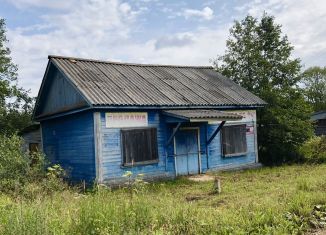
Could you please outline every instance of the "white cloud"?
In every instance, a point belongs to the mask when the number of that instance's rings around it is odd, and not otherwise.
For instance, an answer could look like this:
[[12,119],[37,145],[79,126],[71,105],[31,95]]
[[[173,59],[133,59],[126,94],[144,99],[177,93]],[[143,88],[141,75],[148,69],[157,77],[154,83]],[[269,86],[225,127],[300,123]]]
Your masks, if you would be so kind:
[[12,4],[16,7],[20,9],[28,8],[33,7],[43,8],[56,9],[67,9],[74,6],[74,5],[78,4],[78,1],[76,0],[31,0],[7,0],[8,2]]
[[[126,3],[122,3],[118,0],[83,0],[74,8],[69,11],[59,14],[59,13],[43,16],[44,23],[41,25],[36,25],[25,28],[8,29],[8,37],[14,62],[19,65],[19,78],[20,83],[23,87],[32,89],[33,95],[36,95],[38,89],[44,72],[47,61],[47,55],[52,54],[98,58],[106,59],[114,56],[112,51],[123,46],[129,40],[130,32],[135,21],[141,10],[134,10]],[[42,31],[45,27],[46,31]]]
[[[150,40],[145,43],[135,44],[129,44],[123,49],[123,53],[127,53],[129,62],[151,63],[158,64],[194,65],[209,65],[209,59],[216,58],[217,54],[223,53],[225,48],[225,43],[228,33],[228,25],[222,28],[214,29],[201,29],[190,32],[184,32],[185,35],[190,34],[192,35],[192,43],[180,46],[168,47],[163,47],[158,50],[156,47],[157,40],[155,39]],[[174,37],[179,37],[177,33]]]
[[141,2],[147,3],[154,2],[158,2],[158,0],[138,0]]
[[122,13],[126,14],[130,13],[131,9],[131,6],[127,3],[121,3],[119,7]]
[[155,47],[156,49],[160,49],[168,47],[182,47],[190,44],[194,42],[194,38],[193,34],[188,32],[189,33],[177,33],[179,34],[165,36],[158,38],[156,42],[155,43]]
[[214,11],[209,7],[205,7],[201,10],[193,9],[184,9],[183,12],[179,13],[179,15],[181,15],[185,17],[186,19],[195,18],[199,18],[205,20],[209,20],[213,19],[214,15]]

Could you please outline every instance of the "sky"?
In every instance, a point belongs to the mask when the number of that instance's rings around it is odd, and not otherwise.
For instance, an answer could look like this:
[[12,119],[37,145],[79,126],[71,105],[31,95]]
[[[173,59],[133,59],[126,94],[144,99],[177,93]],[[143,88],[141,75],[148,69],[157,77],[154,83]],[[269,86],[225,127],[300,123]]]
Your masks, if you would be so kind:
[[303,69],[313,66],[326,66],[326,1],[322,0],[205,0],[178,1],[168,0],[0,0],[0,17],[6,19],[8,44],[14,63],[18,65],[19,73],[19,85],[31,91],[31,95],[36,96],[43,77],[47,62],[47,55],[59,55],[124,62],[189,65],[211,65],[211,60],[224,53],[226,40],[229,35],[229,30],[235,20],[241,20],[249,14],[260,18],[264,11],[274,16],[277,23],[281,24],[283,33],[287,35],[294,48],[293,57],[301,58]]

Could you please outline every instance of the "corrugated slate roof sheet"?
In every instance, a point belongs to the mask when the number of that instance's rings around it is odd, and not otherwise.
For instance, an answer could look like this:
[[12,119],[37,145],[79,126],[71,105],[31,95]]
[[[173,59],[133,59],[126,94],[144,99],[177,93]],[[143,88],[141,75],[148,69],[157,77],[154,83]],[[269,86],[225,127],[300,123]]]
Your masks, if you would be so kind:
[[206,110],[200,109],[192,109],[190,110],[167,110],[163,111],[163,114],[174,117],[190,120],[191,119],[209,119],[228,120],[238,120],[242,119],[242,116],[237,114],[209,109],[204,109]]
[[324,119],[326,119],[326,110],[322,110],[324,111],[320,111],[315,113],[311,116],[311,120],[314,121]]
[[138,106],[259,106],[267,104],[263,100],[216,72],[212,67],[196,66],[149,65],[111,62],[56,56],[49,56],[50,61],[54,63],[74,84],[92,105],[115,105]]

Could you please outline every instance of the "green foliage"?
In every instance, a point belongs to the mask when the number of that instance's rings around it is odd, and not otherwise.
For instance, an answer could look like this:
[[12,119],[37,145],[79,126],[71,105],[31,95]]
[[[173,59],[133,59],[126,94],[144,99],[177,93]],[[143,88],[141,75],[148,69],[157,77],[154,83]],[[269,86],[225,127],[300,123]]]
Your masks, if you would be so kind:
[[310,116],[311,108],[304,100],[304,98],[299,91],[290,90],[286,93],[281,92],[272,94],[275,97],[270,97],[269,106],[258,111],[258,124],[259,156],[261,161],[266,164],[277,164],[291,161],[293,162],[302,161],[298,150],[302,143],[313,135],[313,130],[309,120]]
[[306,141],[300,148],[300,152],[306,161],[310,163],[321,163],[326,162],[326,136],[323,136],[319,137],[314,137]]
[[304,71],[303,75],[303,82],[305,85],[304,92],[305,90],[305,95],[308,101],[313,105],[314,109],[314,111],[317,111],[326,110],[326,67],[320,67],[316,66],[308,69]]
[[[318,228],[323,226],[325,218],[326,192],[325,176],[326,164],[314,165],[286,166],[260,169],[241,172],[218,173],[222,181],[223,192],[218,195],[211,193],[212,182],[192,182],[183,177],[174,181],[147,184],[145,191],[135,194],[130,203],[129,192],[124,189],[110,190],[100,187],[95,193],[79,194],[71,190],[65,190],[55,193],[51,196],[36,197],[32,200],[23,198],[19,200],[13,200],[8,196],[0,195],[0,234],[146,234],[304,234],[311,228]],[[190,197],[195,198],[194,200],[186,200]]]
[[[17,66],[12,63],[10,55],[10,49],[5,45],[8,41],[5,34],[6,33],[5,26],[5,21],[4,19],[0,19],[0,66],[1,90],[1,94],[6,94],[8,95],[10,91],[8,88],[8,82],[17,80]],[[1,101],[3,99],[3,95],[2,97]]]
[[0,133],[5,134],[11,134],[16,132],[20,130],[30,124],[31,120],[31,116],[33,103],[33,99],[29,96],[29,92],[25,90],[17,85],[17,67],[12,61],[10,54],[10,49],[5,45],[8,41],[6,37],[5,20],[0,18]]
[[48,194],[65,189],[66,185],[62,179],[64,172],[59,165],[55,165],[46,169],[43,153],[38,152],[30,154],[22,151],[21,147],[22,145],[22,139],[16,135],[9,136],[11,137],[4,136],[0,136],[0,192],[6,193],[14,196],[15,197],[34,198],[36,196],[44,194]]
[[135,177],[133,177],[133,173],[130,171],[126,171],[123,177],[127,178],[126,187],[128,191],[130,196],[130,200],[134,199],[133,198],[134,193],[139,193],[144,192],[145,188],[145,186],[149,183],[143,180],[143,178],[144,174],[139,174]]
[[230,30],[230,35],[227,41],[227,49],[224,55],[219,57],[215,62],[217,70],[243,87],[257,95],[268,103],[266,107],[258,110],[258,130],[259,152],[260,160],[265,164],[279,164],[285,162],[299,160],[298,147],[308,138],[312,136],[313,130],[309,118],[312,111],[311,107],[305,100],[301,90],[298,85],[301,79],[300,74],[301,67],[299,59],[292,59],[291,55],[293,48],[287,38],[281,34],[281,25],[276,24],[273,17],[265,13],[260,20],[249,15],[242,21],[236,21],[234,25]]
[[230,36],[227,41],[227,49],[224,56],[219,57],[215,62],[218,69],[225,75],[255,94],[262,94],[270,89],[275,90],[280,90],[287,89],[292,86],[295,86],[300,79],[300,59],[290,59],[293,48],[288,41],[287,37],[282,35],[281,30],[281,26],[274,23],[274,17],[264,14],[260,20],[248,15],[242,22],[236,21],[234,25],[230,30]]
[[15,135],[11,137],[1,137],[0,140],[0,187],[1,191],[6,190],[14,190],[22,185],[26,178],[25,178],[28,173],[29,166],[29,162],[27,154],[22,154],[21,149],[21,139]]
[[63,178],[65,176],[65,172],[63,168],[58,164],[56,164],[47,168],[47,177],[52,178]]

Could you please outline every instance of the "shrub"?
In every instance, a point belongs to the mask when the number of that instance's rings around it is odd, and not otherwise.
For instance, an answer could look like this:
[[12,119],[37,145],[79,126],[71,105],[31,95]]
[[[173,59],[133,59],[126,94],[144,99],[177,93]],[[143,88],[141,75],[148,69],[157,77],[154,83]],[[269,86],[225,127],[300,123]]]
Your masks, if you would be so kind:
[[29,166],[29,162],[27,154],[23,154],[21,150],[21,140],[18,136],[14,135],[10,137],[4,136],[0,138],[0,174],[1,182],[0,180],[1,191],[10,191],[16,188],[21,186],[26,179],[27,174]]
[[321,163],[326,162],[326,136],[322,136],[320,137],[314,137],[305,142],[300,148],[300,152],[302,155],[305,161],[312,163]]
[[32,153],[24,152],[21,147],[22,139],[16,135],[10,136],[0,136],[0,192],[6,193],[15,196],[21,196],[33,199],[62,189],[66,187],[62,179],[64,175],[63,169],[58,165],[46,168],[46,165],[44,155],[40,152]]

